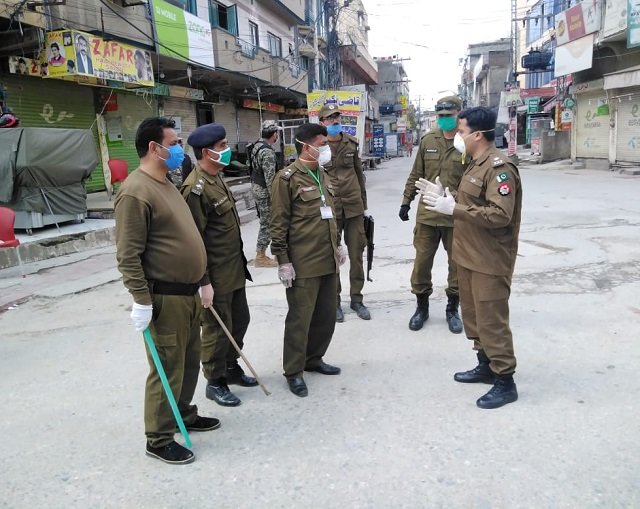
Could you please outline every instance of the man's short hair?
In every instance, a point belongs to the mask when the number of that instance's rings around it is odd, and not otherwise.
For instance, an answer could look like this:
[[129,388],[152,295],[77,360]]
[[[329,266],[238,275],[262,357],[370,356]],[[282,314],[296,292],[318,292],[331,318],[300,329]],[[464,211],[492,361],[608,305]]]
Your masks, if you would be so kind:
[[302,153],[303,147],[305,143],[309,143],[315,140],[316,137],[321,135],[326,136],[328,135],[326,127],[320,124],[306,123],[298,127],[295,134],[295,145],[298,156]]
[[88,45],[88,41],[86,37],[80,34],[79,33],[76,37],[76,43],[81,40],[84,40],[87,45]]
[[139,50],[136,50],[134,54],[134,59],[137,58],[141,59],[144,62],[146,62],[146,60],[143,52]]
[[17,63],[20,64],[25,64],[26,66],[26,61],[21,57],[19,57]]
[[149,143],[152,141],[161,145],[164,137],[164,129],[175,129],[175,121],[164,117],[151,117],[142,121],[136,132],[135,145],[138,156],[141,158],[147,155],[149,147]]
[[466,119],[468,125],[472,132],[481,131],[485,139],[490,142],[494,141],[495,137],[495,130],[497,117],[496,113],[489,108],[480,106],[467,109],[462,111],[458,116],[459,119]]
[[58,43],[54,42],[52,44],[51,42],[50,48],[53,49],[54,47],[59,50],[60,49]]

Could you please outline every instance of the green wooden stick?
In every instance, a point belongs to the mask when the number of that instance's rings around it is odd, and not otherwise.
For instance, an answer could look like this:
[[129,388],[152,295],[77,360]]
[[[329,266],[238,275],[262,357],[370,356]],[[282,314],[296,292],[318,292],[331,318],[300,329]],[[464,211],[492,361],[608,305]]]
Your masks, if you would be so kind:
[[190,438],[185,426],[176,402],[157,351],[150,332],[149,328],[146,328],[143,333],[144,337],[152,356],[155,365],[158,372],[170,405],[179,428],[184,438],[187,447],[191,448],[192,446]]

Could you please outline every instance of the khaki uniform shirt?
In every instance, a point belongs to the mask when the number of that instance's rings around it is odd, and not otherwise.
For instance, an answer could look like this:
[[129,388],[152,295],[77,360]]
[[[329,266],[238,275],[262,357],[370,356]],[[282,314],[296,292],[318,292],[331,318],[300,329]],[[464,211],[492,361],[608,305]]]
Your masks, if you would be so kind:
[[137,168],[122,184],[115,199],[115,226],[118,269],[122,273],[124,286],[128,289],[137,304],[152,304],[148,281],[158,281],[176,283],[196,283],[200,281],[206,269],[206,254],[202,239],[195,225],[190,212],[175,185],[167,179],[162,183]]
[[[271,195],[272,203],[270,230],[272,239],[271,251],[277,258],[279,264],[292,263],[298,278],[317,277],[338,272],[339,262],[337,251],[338,242],[336,219],[322,219],[320,207],[322,206],[321,193],[316,180],[310,175],[302,162],[297,160],[288,167],[279,171],[273,182]],[[327,205],[333,209],[333,187],[324,170],[320,167],[317,172]]]
[[233,196],[220,175],[213,176],[205,172],[198,164],[188,177],[181,190],[182,194],[188,205],[196,225],[204,241],[207,255],[207,271],[201,283],[203,285],[211,283],[216,291],[222,295],[244,287],[246,279],[252,280],[247,268],[247,261],[244,255],[240,227],[240,223]]
[[[403,196],[402,205],[409,205],[413,200],[418,192],[415,183],[418,179],[423,178],[433,183],[438,175],[443,188],[448,187],[454,195],[463,173],[468,164],[462,164],[462,155],[453,146],[453,141],[445,139],[442,129],[434,129],[423,137],[411,172],[407,180]],[[453,217],[433,211],[428,211],[420,201],[415,222],[427,225],[453,227]]]
[[335,209],[337,218],[350,218],[362,215],[367,208],[366,182],[359,154],[358,139],[342,132],[342,140],[329,143],[332,153],[332,160],[324,166],[331,181],[335,193],[334,200]]
[[497,276],[512,276],[517,253],[521,217],[522,191],[519,173],[516,166],[507,161],[502,152],[494,147],[488,150],[476,160],[471,162],[464,174],[458,189],[454,211],[453,258],[457,264],[474,271]]

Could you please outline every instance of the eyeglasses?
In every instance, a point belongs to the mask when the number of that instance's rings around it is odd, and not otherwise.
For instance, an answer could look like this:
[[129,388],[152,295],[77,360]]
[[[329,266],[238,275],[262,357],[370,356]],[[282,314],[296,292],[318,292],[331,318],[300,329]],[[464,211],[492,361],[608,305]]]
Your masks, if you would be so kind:
[[331,115],[324,117],[323,120],[333,120],[338,118],[341,117],[341,113],[339,112],[338,112]]
[[459,109],[459,105],[455,103],[451,102],[442,102],[444,103],[440,103],[436,104],[435,110],[436,112],[444,110],[450,110],[455,109],[455,110]]

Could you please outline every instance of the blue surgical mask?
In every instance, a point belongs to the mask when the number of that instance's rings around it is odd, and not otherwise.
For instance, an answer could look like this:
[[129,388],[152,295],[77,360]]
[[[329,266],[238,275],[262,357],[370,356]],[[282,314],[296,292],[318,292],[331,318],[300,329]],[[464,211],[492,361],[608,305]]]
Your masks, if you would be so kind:
[[169,152],[169,157],[165,159],[160,156],[163,160],[170,171],[174,170],[180,167],[184,159],[184,151],[182,147],[178,144],[168,147],[158,144]]
[[340,124],[333,124],[328,126],[327,127],[327,132],[329,136],[335,136],[339,135],[342,131],[342,125]]
[[230,146],[220,152],[210,149],[209,151],[217,155],[218,159],[209,158],[211,161],[219,164],[225,166],[229,165],[231,161],[231,157],[232,155]]

